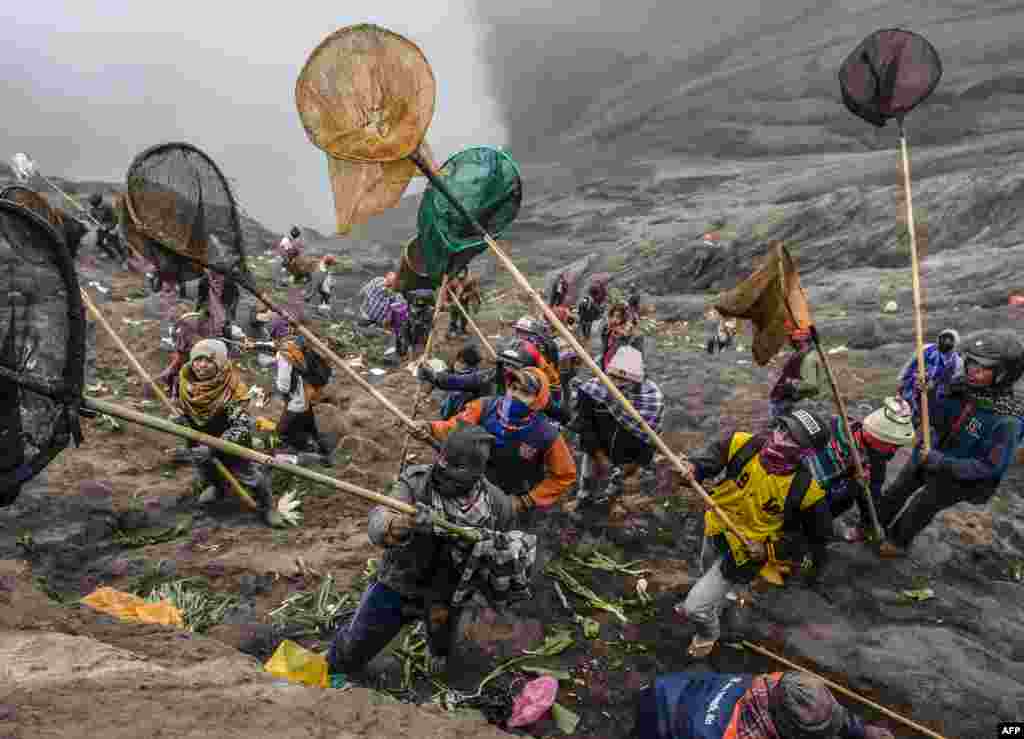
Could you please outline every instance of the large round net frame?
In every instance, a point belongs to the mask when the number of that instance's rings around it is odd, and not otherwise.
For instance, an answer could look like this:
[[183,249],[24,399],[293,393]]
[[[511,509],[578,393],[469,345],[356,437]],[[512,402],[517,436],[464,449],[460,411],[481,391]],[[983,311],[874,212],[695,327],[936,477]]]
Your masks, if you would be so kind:
[[58,233],[38,214],[7,199],[0,199],[0,506],[13,504],[24,484],[37,475],[74,439],[78,444],[82,439],[79,423],[79,405],[84,379],[85,341],[84,313],[74,267]]
[[151,147],[136,157],[128,171],[126,191],[120,205],[120,219],[127,235],[159,268],[166,279],[190,279],[208,269],[233,280],[268,308],[288,320],[319,354],[341,370],[411,430],[416,427],[411,419],[373,387],[316,335],[291,311],[264,293],[257,285],[247,268],[237,203],[228,180],[210,157],[191,144],[177,142]]
[[[470,213],[432,168],[420,152],[435,107],[422,104],[424,95],[435,92],[434,76],[417,45],[392,31],[368,24],[345,27],[330,35],[313,51],[300,74],[296,87],[296,106],[309,140],[329,156],[354,161],[391,162],[406,158],[413,162],[465,223],[476,232],[521,289],[619,403],[640,424],[650,441],[665,455],[701,497],[703,501],[743,543],[751,543],[693,477],[688,469],[612,382],[520,272],[484,225]],[[397,68],[406,73],[416,69],[412,83],[394,84],[388,77]],[[411,60],[408,66],[397,65],[391,54]],[[421,71],[422,64],[427,64],[428,72]],[[324,49],[337,50],[328,55]]]
[[[0,506],[12,505],[24,484],[37,475],[74,439],[77,445],[83,441],[78,415],[100,413],[209,446],[221,452],[255,462],[339,490],[408,515],[415,515],[415,508],[390,497],[275,458],[230,442],[84,394],[85,332],[82,296],[72,261],[50,225],[30,210],[9,201],[0,200]],[[448,534],[479,542],[480,533],[437,518],[434,524]]]

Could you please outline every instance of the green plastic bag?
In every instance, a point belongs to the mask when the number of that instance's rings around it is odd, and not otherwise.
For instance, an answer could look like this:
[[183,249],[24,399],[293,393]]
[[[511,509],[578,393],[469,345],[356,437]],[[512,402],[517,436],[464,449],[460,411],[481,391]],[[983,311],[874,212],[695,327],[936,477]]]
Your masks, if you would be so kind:
[[[480,146],[463,150],[447,160],[440,171],[440,179],[464,207],[493,237],[497,237],[517,216],[521,206],[523,192],[519,166],[506,152],[497,148]],[[473,226],[460,215],[455,207],[437,188],[430,186],[424,193],[418,213],[418,236],[421,255],[428,274],[438,282],[446,270],[451,274],[466,266],[474,257],[487,249],[487,245]]]

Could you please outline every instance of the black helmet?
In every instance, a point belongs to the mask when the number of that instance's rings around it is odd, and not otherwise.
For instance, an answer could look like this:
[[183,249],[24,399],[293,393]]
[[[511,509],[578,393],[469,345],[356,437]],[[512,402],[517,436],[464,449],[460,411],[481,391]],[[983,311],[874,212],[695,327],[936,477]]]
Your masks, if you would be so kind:
[[478,365],[482,359],[480,352],[475,343],[467,343],[460,351],[458,355],[458,359],[467,365],[474,367]]
[[291,238],[295,239],[301,237],[301,230],[296,225],[291,229],[290,234]]
[[94,206],[99,206],[102,202],[102,195],[99,193],[93,193],[89,199],[90,204]]
[[530,351],[525,341],[515,338],[502,341],[496,348],[496,361],[506,366],[518,369],[537,366],[537,361],[534,353]]
[[992,389],[1010,389],[1024,372],[1024,344],[1013,331],[1005,330],[983,330],[970,334],[963,340],[961,349],[965,362],[973,362],[994,369]]
[[804,448],[822,449],[829,441],[831,437],[830,426],[818,414],[802,409],[797,409],[778,418],[778,422],[783,425],[800,446]]
[[470,492],[485,473],[494,437],[480,426],[460,423],[449,434],[444,443],[440,454],[432,469],[432,480],[443,497],[459,497]]

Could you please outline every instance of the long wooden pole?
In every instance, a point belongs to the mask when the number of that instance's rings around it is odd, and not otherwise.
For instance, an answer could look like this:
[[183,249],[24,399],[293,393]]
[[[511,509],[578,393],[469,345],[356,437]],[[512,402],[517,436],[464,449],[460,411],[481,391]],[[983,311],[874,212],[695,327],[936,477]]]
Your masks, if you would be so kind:
[[905,132],[902,121],[899,122],[899,131],[902,160],[902,170],[907,208],[907,228],[909,232],[912,267],[912,286],[913,290],[918,380],[921,390],[920,404],[921,414],[921,425],[924,455],[928,453],[931,443],[931,434],[928,404],[927,377],[924,359],[923,314],[921,297],[920,274],[915,221],[912,200],[909,157]]
[[[416,429],[415,422],[373,387],[327,345],[300,322],[291,312],[277,304],[254,285],[250,279],[241,279],[236,275],[231,275],[222,267],[211,265],[204,260],[188,254],[180,253],[167,245],[175,241],[156,229],[151,228],[143,224],[134,212],[130,197],[126,197],[125,201],[129,214],[136,226],[145,232],[162,247],[179,258],[188,259],[198,266],[216,271],[233,279],[268,308],[280,315],[293,324],[300,334],[316,348],[320,354],[345,373],[360,387],[380,403],[410,430]],[[440,443],[428,436],[421,439],[436,449],[440,449]]]
[[[176,409],[173,404],[163,391],[139,362],[117,333],[94,304],[84,289],[80,288],[81,295],[86,308],[96,321],[101,325],[128,360],[138,375],[147,383],[169,412],[176,413]],[[259,510],[259,506],[251,496],[241,485],[237,479],[220,460],[213,458],[213,463],[217,471],[228,484],[233,493],[248,507],[254,510]]]
[[494,348],[488,341],[481,330],[470,316],[468,312],[454,292],[449,288],[448,293],[457,308],[465,318],[468,324],[483,346],[490,355],[492,360],[497,360],[497,354]]
[[518,285],[530,298],[542,312],[548,321],[577,353],[586,366],[590,369],[632,418],[638,422],[647,436],[700,496],[707,507],[719,517],[725,527],[740,539],[749,549],[753,544],[735,525],[722,509],[693,477],[689,476],[681,460],[649,425],[632,404],[611,381],[537,292],[533,288],[504,251],[474,216],[470,214],[443,182],[434,173],[420,155],[414,152],[410,158],[426,176],[432,185],[440,191],[465,220],[474,227]]
[[[423,353],[415,363],[417,371],[422,364],[429,359],[433,348],[434,339],[443,302],[441,298],[445,293],[448,282],[448,276],[447,271],[442,277],[438,298],[435,304],[430,331],[427,337]],[[428,395],[423,390],[423,383],[418,383],[410,418],[415,419],[422,401]],[[409,443],[411,435],[407,433],[404,438],[401,453],[399,471],[399,477],[405,470]]]
[[[83,395],[82,407],[135,423],[154,430],[193,440],[222,452],[304,478],[356,496],[373,503],[384,506],[403,514],[415,516],[418,508],[385,495],[369,490],[293,464],[279,461],[273,457],[201,432],[98,399]],[[475,541],[480,539],[479,532],[452,524],[435,514],[434,524],[445,531]],[[25,385],[32,387],[30,382]]]
[[[879,543],[885,540],[884,530],[881,526],[866,478],[863,462],[850,425],[846,403],[840,391],[829,360],[822,347],[813,319],[809,328],[812,340],[819,358],[824,368],[838,410],[845,434],[850,441],[850,447],[857,476],[857,481],[865,498],[875,533]],[[776,246],[783,300],[792,321],[796,325],[797,320],[789,303],[786,279],[784,252],[781,242]],[[810,304],[801,286],[804,301],[810,312]]]
[[926,736],[936,739],[948,739],[942,735],[854,692],[774,653],[754,643],[745,640],[740,643],[745,647],[757,653],[775,660],[791,668],[811,675],[820,680],[831,689],[915,730]]

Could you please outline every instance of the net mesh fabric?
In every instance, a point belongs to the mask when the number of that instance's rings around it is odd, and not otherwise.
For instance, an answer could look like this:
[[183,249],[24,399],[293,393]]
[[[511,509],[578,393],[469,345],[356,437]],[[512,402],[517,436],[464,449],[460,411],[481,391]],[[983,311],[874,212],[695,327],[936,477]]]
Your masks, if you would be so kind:
[[18,185],[12,185],[0,190],[0,198],[17,204],[33,212],[55,228],[60,238],[63,225],[63,219],[59,212],[51,206],[47,198],[43,195],[26,187]]
[[[84,313],[77,281],[69,256],[51,227],[28,210],[9,202],[0,201],[0,506],[12,503],[23,483],[37,474],[74,438],[80,439],[77,410],[82,388],[84,365]],[[27,380],[30,388],[18,383]]]
[[169,143],[150,148],[142,153],[132,162],[127,175],[127,191],[118,203],[118,216],[129,242],[154,264],[161,273],[182,282],[201,276],[206,262],[223,270],[246,270],[242,231],[236,201],[229,184],[217,165],[203,152],[186,143]]
[[876,126],[882,127],[890,117],[900,120],[911,110],[931,94],[941,78],[942,66],[938,54],[932,45],[920,35],[900,29],[884,29],[871,34],[846,58],[839,72],[839,77],[844,103],[851,112]]
[[406,38],[375,25],[361,24],[340,29],[329,36],[310,54],[296,82],[295,97],[300,119],[310,141],[332,157],[359,162],[392,162],[410,156],[422,142],[434,112],[436,83],[428,62],[420,49]]
[[[522,183],[518,164],[506,152],[490,147],[474,147],[453,155],[440,170],[440,179],[463,206],[495,238],[517,217],[522,201]],[[426,272],[436,279],[448,268],[452,274],[470,262],[474,257],[487,249],[486,244],[471,224],[463,218],[452,204],[437,188],[428,187],[422,198],[418,214],[418,236]]]

